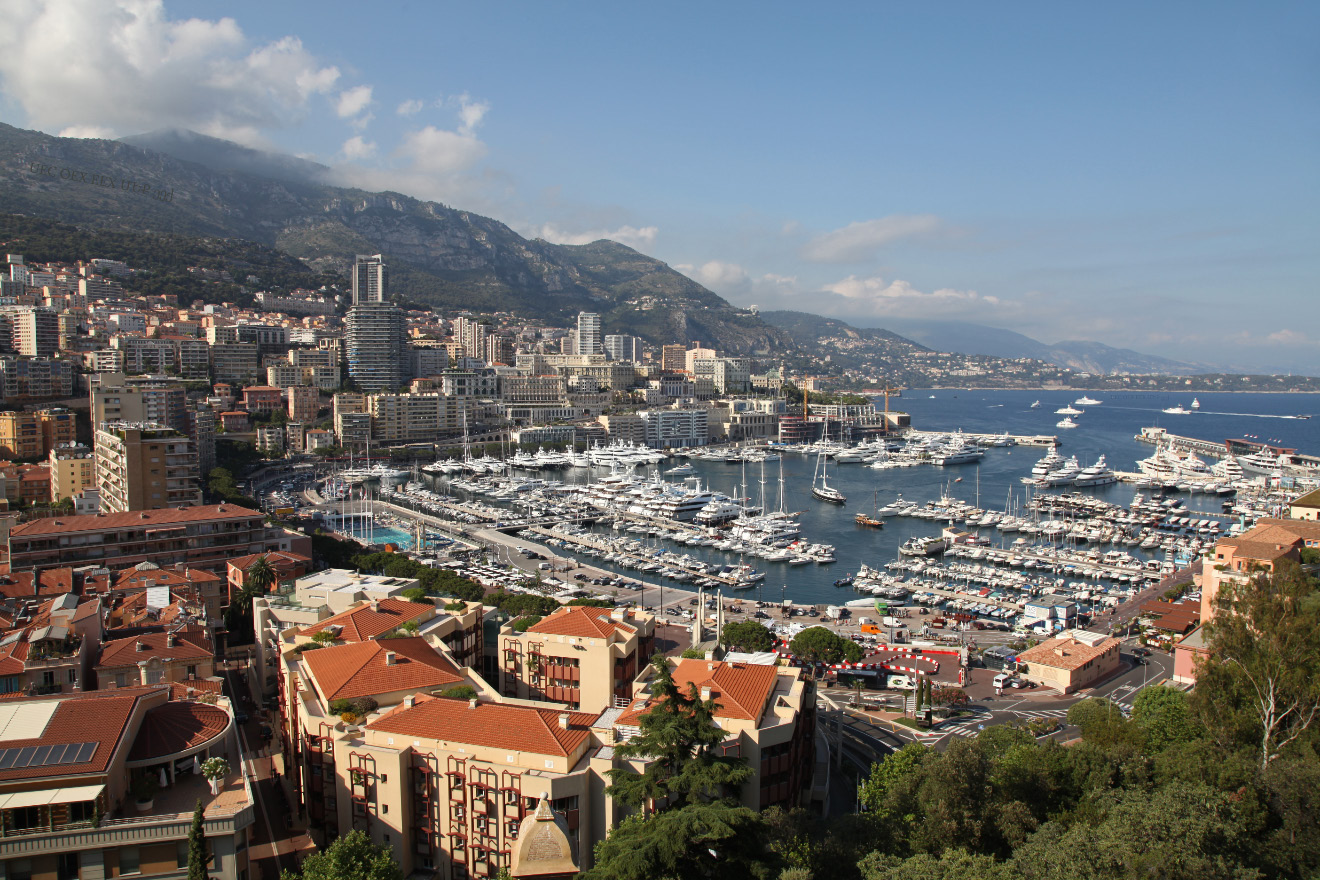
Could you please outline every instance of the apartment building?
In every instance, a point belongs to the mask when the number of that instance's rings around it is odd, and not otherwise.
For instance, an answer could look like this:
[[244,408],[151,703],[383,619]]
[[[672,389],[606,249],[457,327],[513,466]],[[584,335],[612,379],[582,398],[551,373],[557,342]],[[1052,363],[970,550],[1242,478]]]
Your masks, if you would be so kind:
[[230,382],[240,384],[253,382],[261,373],[259,363],[260,355],[258,345],[251,343],[230,342],[232,343],[211,343],[210,348],[212,378],[218,382]]
[[500,629],[498,688],[503,696],[555,704],[576,711],[599,712],[616,705],[628,705],[632,695],[632,683],[653,653],[655,618],[646,612],[576,606],[558,609],[521,633],[509,622]]
[[145,632],[101,644],[95,669],[98,689],[122,688],[167,683],[184,683],[209,679],[215,675],[214,646],[206,628],[193,623],[158,632]]
[[646,424],[646,444],[653,448],[668,448],[702,446],[708,442],[708,413],[706,409],[658,409],[644,410],[638,413]]
[[567,396],[567,382],[565,378],[555,374],[549,375],[509,375],[501,378],[501,400],[508,404],[562,404]]
[[310,385],[295,384],[286,388],[287,402],[287,414],[290,420],[300,422],[310,422],[315,421],[319,414],[320,404],[320,389]]
[[164,569],[178,564],[220,572],[231,557],[274,550],[291,550],[305,554],[310,552],[310,539],[265,526],[261,512],[226,504],[218,505],[38,519],[16,525],[9,519],[0,519],[0,537],[10,571],[33,569],[38,570],[92,564],[118,570],[151,561]]
[[66,498],[72,498],[87,489],[95,486],[95,461],[92,449],[86,445],[75,443],[62,443],[50,450],[47,463],[50,473],[52,501],[59,502]]
[[[0,717],[11,734],[3,741],[6,769],[0,771],[0,805],[6,832],[0,840],[0,856],[9,880],[146,876],[177,880],[187,877],[187,839],[194,807],[200,799],[204,813],[204,833],[213,857],[207,868],[212,880],[247,880],[252,875],[248,860],[250,833],[257,816],[253,794],[244,776],[229,701],[219,696],[214,706],[173,697],[169,686],[154,686],[4,701]],[[232,769],[214,794],[205,778],[175,768],[195,756],[201,761],[213,755],[226,757]],[[152,779],[149,789],[140,787],[139,780]]]
[[155,377],[129,377],[123,374],[106,373],[99,376],[91,388],[91,421],[94,429],[106,422],[147,422],[159,424],[180,431],[186,431],[188,427],[187,395],[184,387],[176,382]]
[[138,510],[186,507],[201,504],[200,476],[197,457],[187,436],[167,426],[148,422],[108,422],[96,430],[96,475],[102,510],[109,514]]
[[35,413],[9,411],[0,413],[0,456],[9,459],[33,459],[43,456],[43,441],[40,423]]
[[381,391],[399,388],[407,382],[407,354],[405,317],[402,310],[388,302],[362,302],[350,309],[346,321],[345,339],[349,373],[358,386],[368,391]]
[[6,401],[35,399],[69,398],[73,392],[74,364],[56,358],[0,356],[0,391]]

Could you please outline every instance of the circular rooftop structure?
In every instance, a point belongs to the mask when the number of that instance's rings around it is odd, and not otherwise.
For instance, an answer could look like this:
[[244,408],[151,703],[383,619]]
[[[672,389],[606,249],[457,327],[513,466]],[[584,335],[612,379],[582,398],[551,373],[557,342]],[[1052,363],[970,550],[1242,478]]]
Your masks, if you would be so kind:
[[183,758],[200,753],[223,740],[233,723],[230,715],[224,710],[215,706],[191,701],[170,701],[147,712],[128,756],[128,766],[138,766]]

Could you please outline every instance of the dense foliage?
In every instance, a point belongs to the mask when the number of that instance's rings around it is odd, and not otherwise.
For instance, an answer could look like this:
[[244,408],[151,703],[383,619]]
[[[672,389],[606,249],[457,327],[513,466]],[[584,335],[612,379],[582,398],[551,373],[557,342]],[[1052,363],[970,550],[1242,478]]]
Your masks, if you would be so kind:
[[351,566],[363,572],[401,578],[414,578],[419,581],[420,593],[409,591],[404,596],[414,601],[429,596],[443,596],[470,601],[482,600],[486,590],[482,586],[448,569],[434,569],[399,553],[383,552],[357,553],[351,558]]
[[749,652],[764,652],[774,650],[775,638],[772,632],[757,621],[748,621],[727,623],[720,633],[720,644],[726,647]]
[[302,861],[299,875],[286,870],[282,873],[280,880],[298,880],[299,876],[304,880],[403,880],[402,872],[392,856],[392,851],[388,845],[380,846],[374,843],[366,833],[355,829],[337,838],[324,849],[308,856]]

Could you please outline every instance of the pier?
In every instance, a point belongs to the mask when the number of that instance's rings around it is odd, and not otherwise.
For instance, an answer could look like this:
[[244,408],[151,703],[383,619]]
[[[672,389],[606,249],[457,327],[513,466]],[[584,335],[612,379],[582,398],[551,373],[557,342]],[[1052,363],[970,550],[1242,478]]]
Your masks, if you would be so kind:
[[[1047,447],[1061,445],[1057,435],[1013,435],[1006,432],[994,433],[960,432],[962,436],[971,442],[983,446],[1007,439],[1017,446]],[[947,435],[951,432],[935,432],[910,429],[902,434],[905,437],[923,438]]]

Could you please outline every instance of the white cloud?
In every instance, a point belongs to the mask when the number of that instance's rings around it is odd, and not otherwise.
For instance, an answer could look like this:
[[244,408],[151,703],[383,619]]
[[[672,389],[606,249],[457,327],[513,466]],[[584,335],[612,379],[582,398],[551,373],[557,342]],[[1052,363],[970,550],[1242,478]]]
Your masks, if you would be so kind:
[[532,237],[537,237],[556,244],[581,245],[604,239],[611,240],[639,250],[644,250],[653,244],[658,234],[658,227],[654,226],[637,227],[625,225],[613,230],[593,230],[576,233],[571,233],[552,224],[544,224],[532,232]]
[[107,128],[95,126],[81,126],[75,125],[58,131],[58,137],[85,139],[106,139],[114,137],[114,132]]
[[939,228],[940,220],[933,215],[890,215],[885,217],[859,222],[819,235],[806,244],[802,251],[803,258],[812,262],[833,263],[859,262],[873,259],[880,248],[896,240],[928,234]]
[[360,136],[353,136],[345,141],[341,148],[345,157],[350,160],[359,160],[367,158],[375,154],[377,145],[373,142],[366,141]]
[[856,276],[849,277],[824,286],[823,292],[842,298],[842,302],[835,303],[831,313],[875,316],[937,318],[950,320],[967,319],[969,311],[981,314],[999,311],[1007,305],[997,297],[980,295],[976,291],[945,288],[928,293],[917,290],[907,281],[899,280],[887,281],[880,277],[860,278]]
[[349,89],[340,92],[336,107],[337,115],[341,118],[347,118],[356,117],[369,106],[372,100],[373,88],[367,84]]
[[424,104],[421,100],[415,99],[409,99],[400,103],[396,109],[396,113],[401,116],[409,116],[414,115],[423,109]]
[[424,173],[437,174],[450,174],[469,169],[486,155],[487,149],[485,144],[471,135],[437,128],[433,125],[407,133],[396,153],[410,160],[413,169]]
[[697,266],[682,263],[673,267],[701,284],[717,292],[736,291],[744,289],[749,285],[750,277],[745,268],[735,263],[713,260]]
[[1291,329],[1284,329],[1271,333],[1265,337],[1265,341],[1272,344],[1291,346],[1303,345],[1308,346],[1320,345],[1320,340],[1311,334],[1299,332]]
[[6,4],[6,26],[0,30],[0,90],[24,110],[29,125],[44,130],[120,134],[164,127],[184,127],[251,143],[260,140],[260,131],[298,122],[313,96],[328,93],[339,79],[339,69],[318,62],[294,36],[253,47],[233,19],[169,19],[162,0],[86,0],[58,3],[23,0]]
[[460,123],[459,132],[468,135],[472,134],[484,119],[490,108],[489,103],[484,101],[475,101],[465,94],[458,98]]

